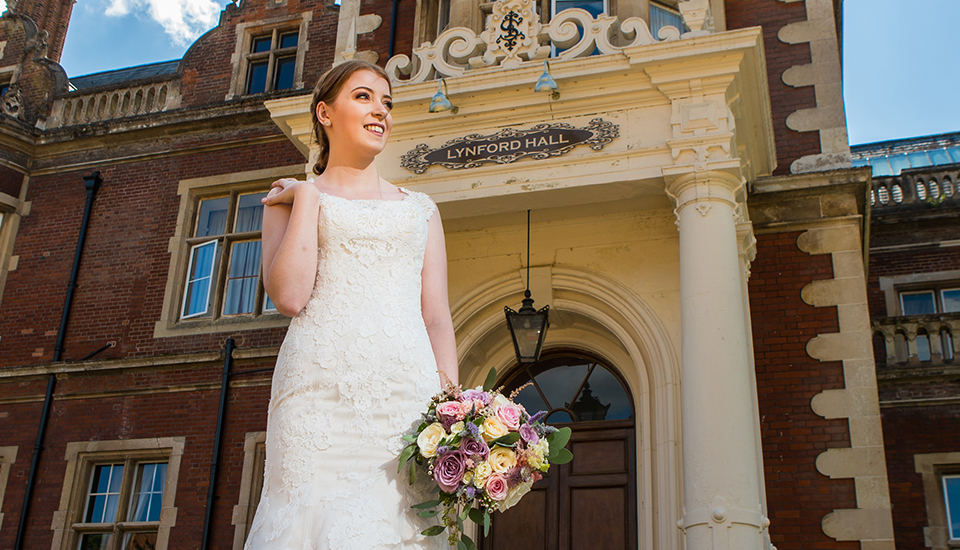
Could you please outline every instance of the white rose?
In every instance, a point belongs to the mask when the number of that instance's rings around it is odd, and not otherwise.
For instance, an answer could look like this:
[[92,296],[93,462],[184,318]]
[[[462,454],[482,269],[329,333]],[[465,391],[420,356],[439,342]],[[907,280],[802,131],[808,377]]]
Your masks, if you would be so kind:
[[533,481],[521,483],[509,490],[506,497],[501,501],[497,502],[494,506],[498,512],[502,512],[516,505],[525,494],[530,491]]
[[421,455],[427,458],[431,458],[436,456],[438,446],[446,434],[442,424],[437,421],[424,429],[419,435],[417,439],[417,444],[420,450]]

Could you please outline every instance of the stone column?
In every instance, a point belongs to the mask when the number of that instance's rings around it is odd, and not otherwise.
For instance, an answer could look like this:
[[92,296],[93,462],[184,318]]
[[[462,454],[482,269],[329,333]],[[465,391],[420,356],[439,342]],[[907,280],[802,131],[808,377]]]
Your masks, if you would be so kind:
[[763,531],[768,522],[761,512],[762,471],[758,463],[759,424],[754,405],[753,387],[750,368],[748,335],[745,326],[744,294],[736,223],[737,193],[741,186],[740,178],[725,172],[707,170],[668,177],[668,192],[675,199],[680,241],[682,442],[683,446],[684,515],[677,525],[685,532],[687,550],[762,549]]

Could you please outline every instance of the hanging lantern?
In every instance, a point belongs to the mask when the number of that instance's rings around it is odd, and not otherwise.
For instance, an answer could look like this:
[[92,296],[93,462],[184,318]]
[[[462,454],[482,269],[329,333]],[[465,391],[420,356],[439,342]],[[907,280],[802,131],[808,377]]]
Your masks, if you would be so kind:
[[528,209],[527,230],[527,286],[521,308],[517,312],[508,307],[504,308],[507,323],[513,341],[518,362],[523,363],[533,363],[539,360],[543,343],[549,324],[549,304],[537,311],[533,306],[534,302],[529,289],[530,246],[530,212]]

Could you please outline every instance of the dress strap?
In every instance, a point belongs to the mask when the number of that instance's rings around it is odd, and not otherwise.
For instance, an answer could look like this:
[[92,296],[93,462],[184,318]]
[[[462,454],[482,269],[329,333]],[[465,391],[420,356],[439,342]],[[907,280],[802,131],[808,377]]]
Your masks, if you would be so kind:
[[426,194],[421,192],[413,191],[401,187],[400,190],[407,195],[407,199],[415,204],[420,208],[424,215],[426,220],[429,221],[437,208],[433,200]]

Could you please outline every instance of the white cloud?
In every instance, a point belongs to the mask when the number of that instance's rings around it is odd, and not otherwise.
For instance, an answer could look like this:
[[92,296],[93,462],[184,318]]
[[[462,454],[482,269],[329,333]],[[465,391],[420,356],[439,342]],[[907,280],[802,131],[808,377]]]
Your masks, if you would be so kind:
[[214,0],[110,0],[104,13],[108,16],[120,17],[127,16],[132,12],[139,11],[159,23],[176,44],[182,46],[187,45],[198,37],[204,32],[217,24],[222,6]]

